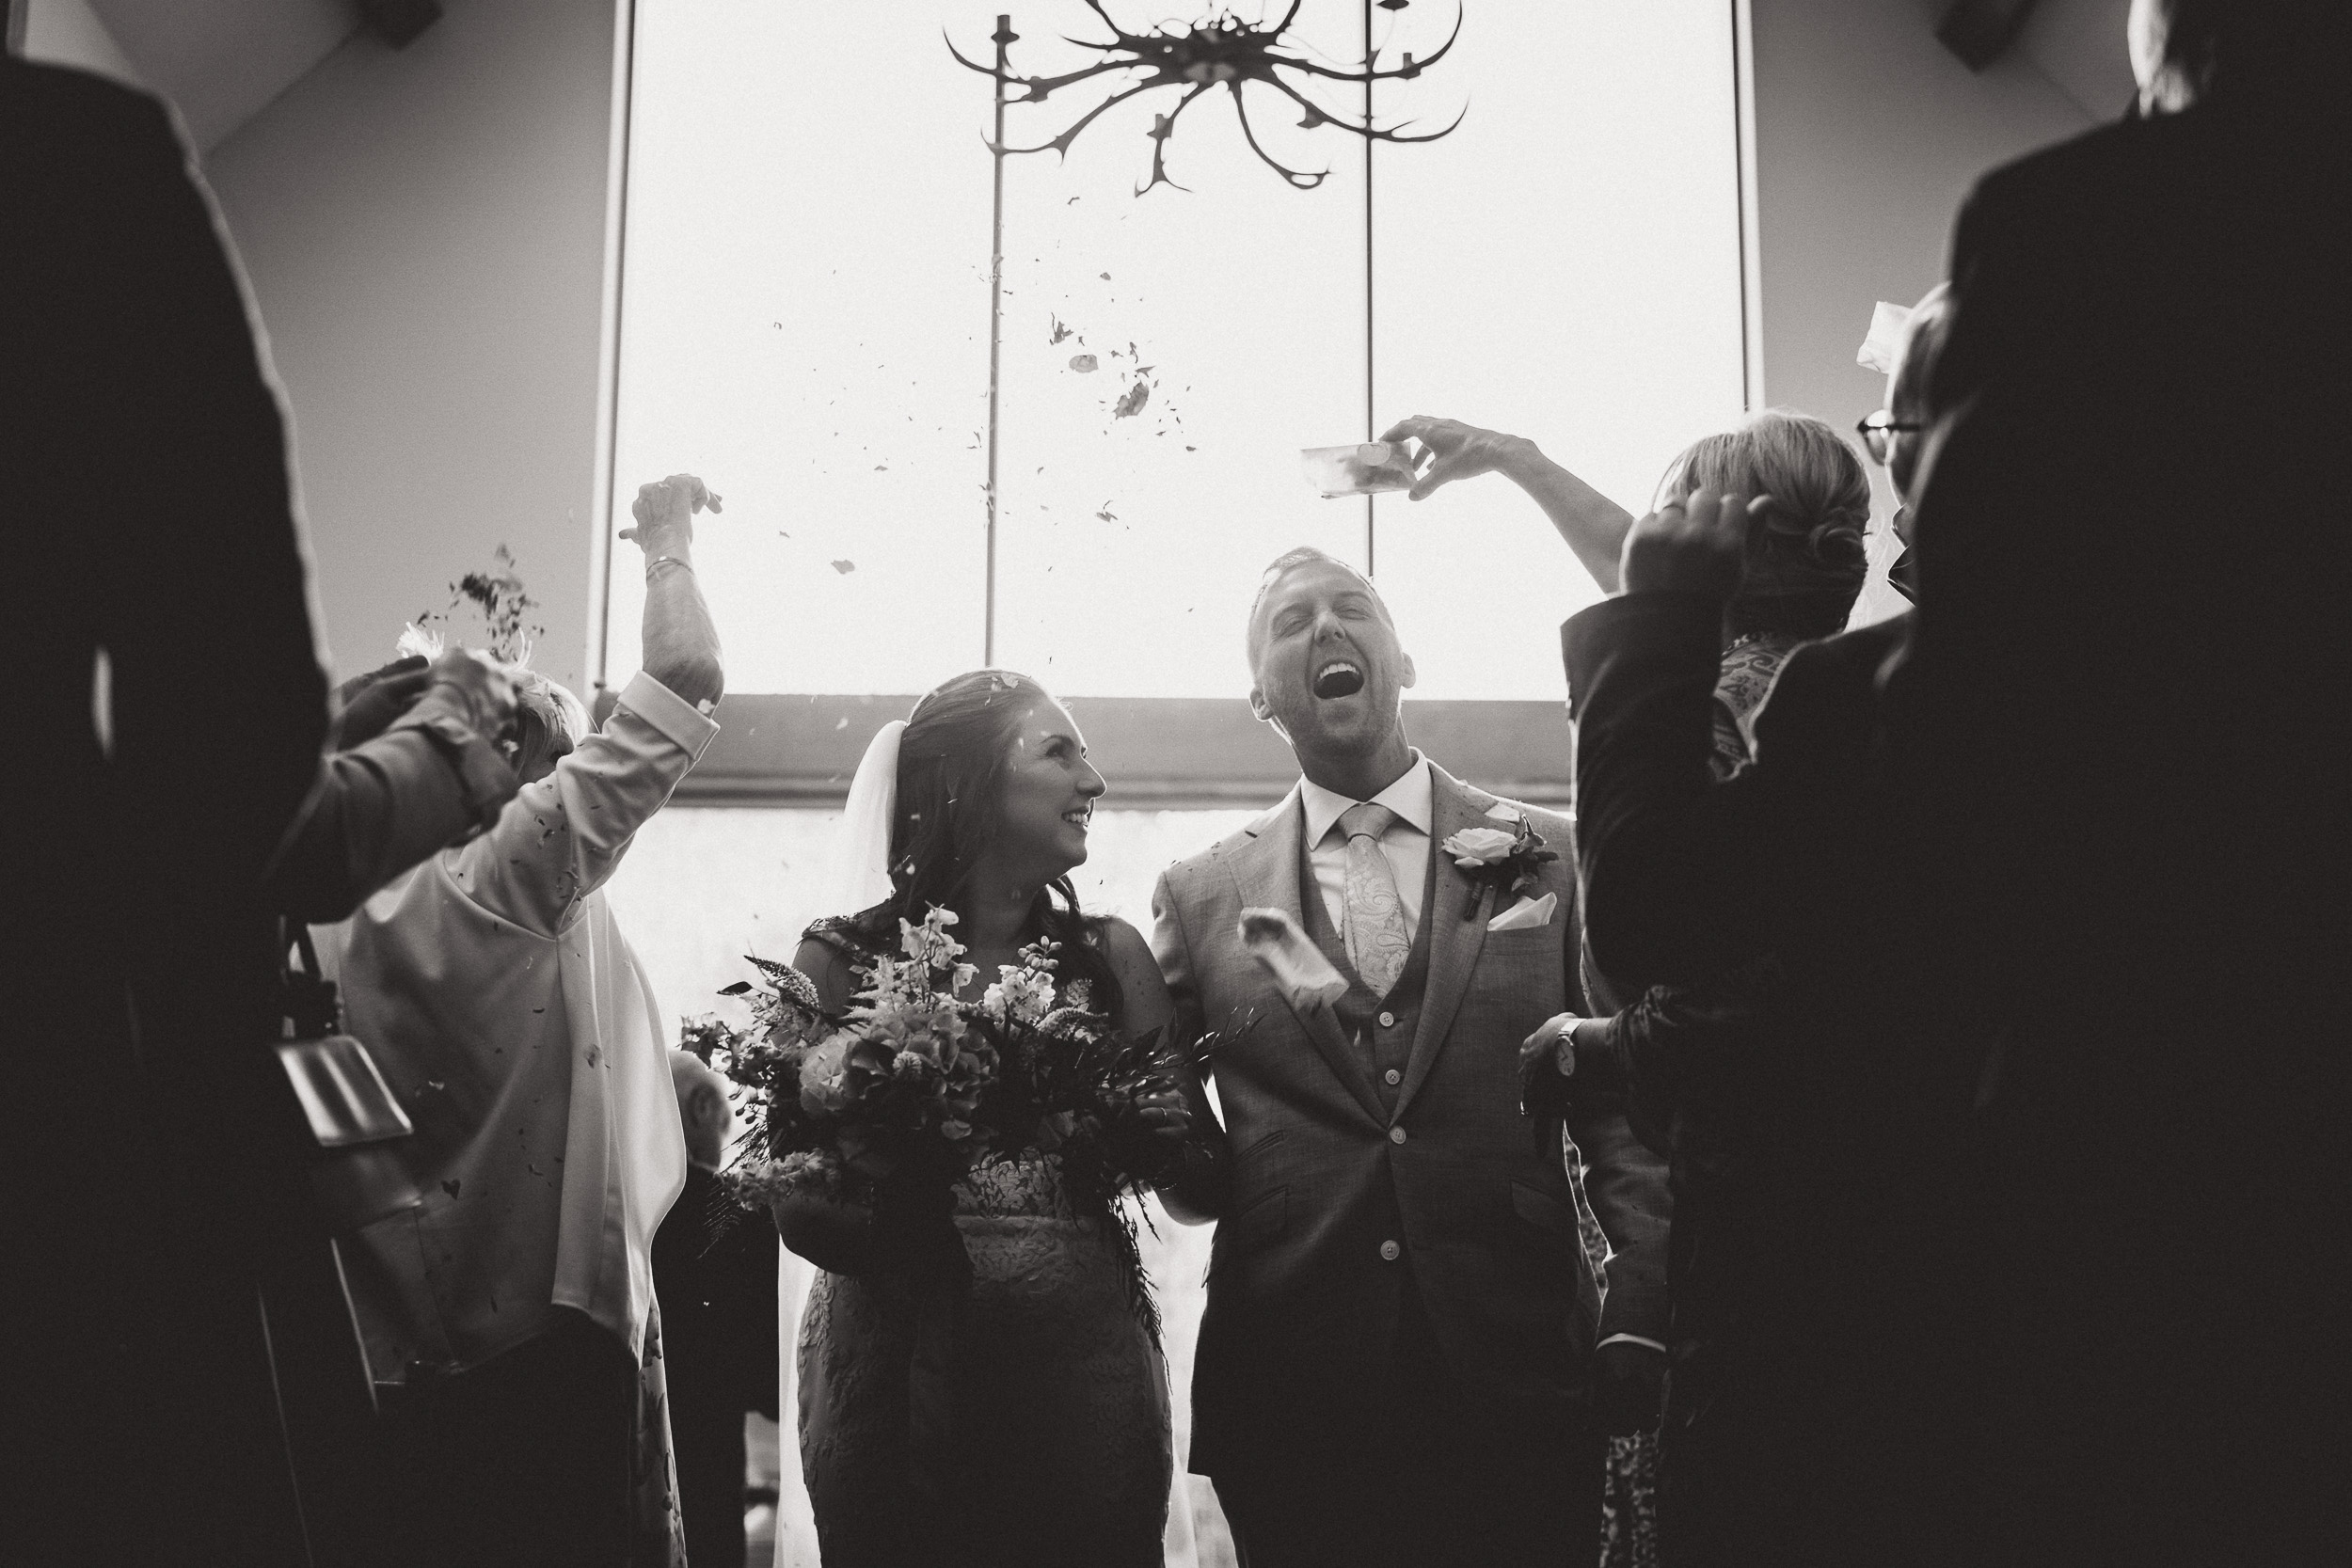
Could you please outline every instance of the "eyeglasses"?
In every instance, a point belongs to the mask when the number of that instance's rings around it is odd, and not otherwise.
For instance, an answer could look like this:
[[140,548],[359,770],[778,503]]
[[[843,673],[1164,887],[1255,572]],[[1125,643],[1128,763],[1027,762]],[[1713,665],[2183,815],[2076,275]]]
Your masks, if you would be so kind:
[[1872,460],[1883,467],[1889,462],[1895,436],[1899,434],[1917,433],[1928,427],[1922,422],[1896,420],[1890,410],[1881,409],[1858,420],[1855,428]]

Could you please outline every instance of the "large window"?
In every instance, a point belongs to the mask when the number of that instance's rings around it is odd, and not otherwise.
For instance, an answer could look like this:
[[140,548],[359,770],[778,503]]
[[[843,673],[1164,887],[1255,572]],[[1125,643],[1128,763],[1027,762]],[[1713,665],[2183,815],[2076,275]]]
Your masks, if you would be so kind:
[[[982,661],[991,86],[951,60],[943,35],[985,59],[999,0],[847,6],[814,0],[639,0],[632,93],[616,455],[623,501],[639,480],[691,468],[727,498],[698,545],[739,692],[909,692]],[[1073,695],[1237,696],[1241,623],[1263,562],[1299,542],[1364,558],[1364,504],[1317,499],[1299,472],[1298,448],[1358,439],[1363,431],[1363,146],[1252,87],[1253,129],[1290,166],[1333,171],[1319,190],[1292,190],[1250,154],[1224,92],[1192,104],[1168,145],[1169,187],[1138,198],[1166,90],[1104,114],[1069,151],[1008,159],[996,658]],[[1419,81],[1381,87],[1377,114],[1435,126],[1469,111],[1450,138],[1375,153],[1378,416],[1447,415],[1531,436],[1608,494],[1637,509],[1673,451],[1740,413],[1742,343],[1731,7],[1722,0],[1466,0],[1459,47]],[[1559,699],[1555,625],[1597,592],[1528,502],[1492,477],[1416,504],[1381,498],[1375,563],[1431,698]],[[1101,33],[1080,0],[1011,0],[1015,68],[1041,75],[1091,59],[1061,38]],[[1334,65],[1361,58],[1358,0],[1306,0],[1291,36]],[[1434,52],[1455,18],[1449,0],[1373,12],[1384,60]],[[1009,144],[1040,144],[1108,94],[1091,82],[1008,112]],[[608,592],[613,677],[629,669],[642,583],[621,569]],[[1154,0],[1107,0],[1133,27],[1161,16]],[[1139,413],[1115,413],[1138,378],[1151,388]],[[1324,85],[1327,106],[1352,110],[1355,89]]]

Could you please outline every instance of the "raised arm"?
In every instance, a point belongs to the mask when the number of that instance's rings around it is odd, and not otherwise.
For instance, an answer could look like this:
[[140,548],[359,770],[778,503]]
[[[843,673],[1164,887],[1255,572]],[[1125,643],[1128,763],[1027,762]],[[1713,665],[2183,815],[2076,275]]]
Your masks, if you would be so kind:
[[493,824],[518,787],[513,771],[494,744],[514,712],[513,687],[502,669],[462,650],[451,650],[427,669],[424,663],[369,687],[337,719],[317,779],[266,873],[269,893],[280,912],[313,924],[342,920],[371,894],[441,848]]
[[477,903],[543,935],[558,935],[617,868],[637,829],[659,811],[719,730],[709,714],[724,686],[718,641],[691,570],[692,514],[716,502],[698,479],[681,474],[641,488],[634,511],[638,525],[623,531],[644,552],[648,578],[642,669],[622,690],[606,723],[556,760],[551,772],[526,784],[491,831],[467,847],[450,866],[452,876]]
[[671,691],[706,710],[724,693],[721,645],[692,566],[693,514],[707,507],[715,515],[722,511],[721,499],[693,475],[679,474],[659,483],[642,485],[631,511],[636,524],[619,535],[639,544],[644,562],[646,590],[641,634],[643,670]]
[[1419,460],[1427,464],[1407,498],[1418,502],[1447,483],[1489,472],[1502,473],[1534,499],[1602,591],[1614,594],[1620,586],[1619,562],[1624,541],[1634,516],[1546,455],[1528,438],[1481,429],[1452,420],[1415,416],[1393,425],[1382,437],[1385,441],[1419,440],[1423,448]]

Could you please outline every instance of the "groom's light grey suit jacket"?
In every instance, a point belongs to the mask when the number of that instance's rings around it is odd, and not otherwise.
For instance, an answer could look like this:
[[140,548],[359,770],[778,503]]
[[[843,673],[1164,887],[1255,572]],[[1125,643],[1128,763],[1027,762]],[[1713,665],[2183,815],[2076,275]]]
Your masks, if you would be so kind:
[[1238,939],[1240,911],[1271,906],[1302,919],[1303,814],[1299,791],[1235,834],[1168,869],[1155,889],[1153,946],[1184,1027],[1241,1031],[1212,1061],[1232,1157],[1196,1359],[1190,1470],[1212,1475],[1248,1465],[1357,1406],[1375,1410],[1393,1357],[1408,1275],[1443,1355],[1447,1378],[1474,1407],[1514,1421],[1575,1420],[1593,1345],[1615,1332],[1665,1339],[1665,1166],[1630,1134],[1619,1108],[1582,1112],[1567,1130],[1587,1164],[1586,1194],[1613,1245],[1606,1305],[1581,1246],[1557,1119],[1539,1129],[1521,1116],[1516,1067],[1521,1040],[1549,1015],[1581,1007],[1572,827],[1558,814],[1523,808],[1560,859],[1545,866],[1536,892],[1559,898],[1548,926],[1490,933],[1496,891],[1468,879],[1438,847],[1458,830],[1486,826],[1496,799],[1433,768],[1432,895],[1423,901],[1430,967],[1402,1085],[1383,1093],[1367,1055],[1327,1008],[1295,1009]]

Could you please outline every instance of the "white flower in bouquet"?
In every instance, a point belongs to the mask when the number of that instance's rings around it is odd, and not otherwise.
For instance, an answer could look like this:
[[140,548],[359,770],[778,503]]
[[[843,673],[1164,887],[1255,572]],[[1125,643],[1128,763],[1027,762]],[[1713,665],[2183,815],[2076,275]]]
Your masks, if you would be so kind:
[[801,1102],[804,1110],[816,1115],[836,1115],[848,1105],[850,1098],[848,1078],[848,1056],[857,1038],[847,1030],[832,1033],[813,1046],[801,1067]]

